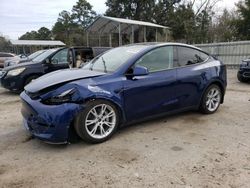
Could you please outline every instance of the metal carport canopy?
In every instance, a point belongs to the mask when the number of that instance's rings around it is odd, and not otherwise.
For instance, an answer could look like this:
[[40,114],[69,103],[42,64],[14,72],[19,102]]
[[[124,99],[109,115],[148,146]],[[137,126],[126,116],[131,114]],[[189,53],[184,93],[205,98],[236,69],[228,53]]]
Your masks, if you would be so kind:
[[[99,35],[104,33],[108,34],[115,33],[119,33],[119,45],[121,45],[121,33],[127,33],[127,34],[131,33],[132,35],[132,43],[134,40],[134,30],[138,29],[140,25],[141,26],[144,26],[144,42],[146,39],[146,27],[152,27],[156,28],[156,34],[157,32],[157,28],[165,29],[170,28],[165,26],[164,26],[153,23],[141,21],[127,19],[119,18],[104,16],[100,16],[96,18],[96,19],[91,25],[87,27],[86,31],[89,32],[95,32],[99,33]],[[88,34],[87,36],[87,41],[88,39]],[[157,39],[157,34],[156,36],[156,41]]]
[[64,43],[60,41],[46,40],[10,40],[10,41],[12,45],[21,46],[65,46],[65,44]]

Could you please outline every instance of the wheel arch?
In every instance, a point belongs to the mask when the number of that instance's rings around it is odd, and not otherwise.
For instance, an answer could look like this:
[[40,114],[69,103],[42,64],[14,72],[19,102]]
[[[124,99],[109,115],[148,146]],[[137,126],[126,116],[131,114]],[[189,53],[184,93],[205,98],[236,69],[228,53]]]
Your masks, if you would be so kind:
[[95,97],[87,98],[84,103],[86,104],[86,103],[97,100],[103,100],[107,101],[111,103],[115,106],[118,111],[119,115],[119,125],[124,123],[125,119],[125,114],[122,108],[122,105],[120,103],[109,98],[104,96],[99,96]]
[[[119,115],[119,128],[125,121],[125,115],[123,110],[122,109],[122,105],[117,102],[107,97],[101,96],[97,96],[99,97],[91,97],[84,100],[83,105],[85,105],[89,102],[97,100],[103,100],[107,101],[111,103],[115,106],[118,111]],[[77,113],[71,122],[68,131],[68,142],[72,143],[76,142],[79,138],[74,127],[75,120],[77,119],[79,113]]]
[[23,85],[24,87],[27,80],[28,79],[33,76],[37,76],[38,77],[42,76],[42,74],[36,73],[33,73],[26,75],[23,80]]
[[202,93],[199,104],[201,104],[203,96],[204,96],[204,94],[209,87],[214,84],[218,86],[221,90],[222,94],[221,104],[225,103],[224,102],[225,88],[223,85],[223,83],[219,80],[212,80],[212,81],[208,83]]
[[222,94],[221,104],[225,103],[224,102],[225,88],[221,82],[219,81],[216,81],[212,82],[209,86],[213,84],[217,85],[217,87],[218,85],[221,90]]

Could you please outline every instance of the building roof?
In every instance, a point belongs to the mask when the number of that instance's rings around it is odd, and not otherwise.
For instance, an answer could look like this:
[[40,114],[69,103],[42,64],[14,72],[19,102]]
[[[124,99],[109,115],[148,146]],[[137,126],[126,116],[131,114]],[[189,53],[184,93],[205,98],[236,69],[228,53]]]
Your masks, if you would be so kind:
[[153,23],[141,21],[127,19],[119,18],[104,16],[99,16],[86,30],[90,32],[112,33],[117,33],[119,24],[121,24],[121,30],[124,32],[131,32],[130,26],[132,26],[133,24],[134,30],[138,29],[139,26],[143,26],[159,28],[165,29],[166,28],[170,28],[165,26],[164,26]]
[[44,40],[10,40],[11,44],[13,45],[28,46],[65,46],[65,44],[64,43],[60,41]]

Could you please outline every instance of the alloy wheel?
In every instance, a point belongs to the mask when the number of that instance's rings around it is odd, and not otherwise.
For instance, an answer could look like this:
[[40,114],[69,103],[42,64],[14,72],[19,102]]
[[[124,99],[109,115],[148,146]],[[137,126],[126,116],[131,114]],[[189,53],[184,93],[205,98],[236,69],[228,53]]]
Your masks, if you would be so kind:
[[85,127],[89,136],[90,136],[95,139],[102,139],[110,135],[115,127],[116,123],[117,120],[115,111],[110,105],[106,104],[99,104],[90,109],[87,115],[86,116],[85,123]]
[[214,87],[210,89],[207,95],[206,100],[206,108],[211,112],[216,111],[218,107],[220,104],[221,96],[221,92],[216,88]]

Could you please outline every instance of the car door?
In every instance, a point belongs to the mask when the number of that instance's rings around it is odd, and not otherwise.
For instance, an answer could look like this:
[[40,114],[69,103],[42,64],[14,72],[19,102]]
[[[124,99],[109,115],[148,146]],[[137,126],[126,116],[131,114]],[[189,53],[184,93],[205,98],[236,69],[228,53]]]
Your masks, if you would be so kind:
[[51,63],[45,65],[49,66],[47,68],[47,72],[50,72],[58,70],[63,69],[69,68],[68,55],[68,49],[66,48],[67,49],[63,49],[59,51],[51,57],[50,62]]
[[164,47],[160,47],[149,52],[144,55],[138,60],[135,62],[134,66],[143,66],[147,68],[149,72],[149,74],[143,76],[127,77],[124,83],[124,103],[126,114],[127,120],[134,120],[138,118],[142,118],[154,115],[171,110],[173,109],[175,102],[176,104],[175,93],[176,71],[173,67],[174,57],[174,50],[173,46],[166,46]]
[[178,103],[177,107],[179,108],[183,108],[194,107],[198,105],[199,105],[199,100],[203,90],[203,88],[207,81],[210,75],[210,71],[209,66],[205,65],[204,62],[209,61],[209,55],[198,50],[193,48],[182,46],[177,46],[178,58],[178,62],[177,60],[175,66],[177,69],[177,89],[176,93],[178,101]]

